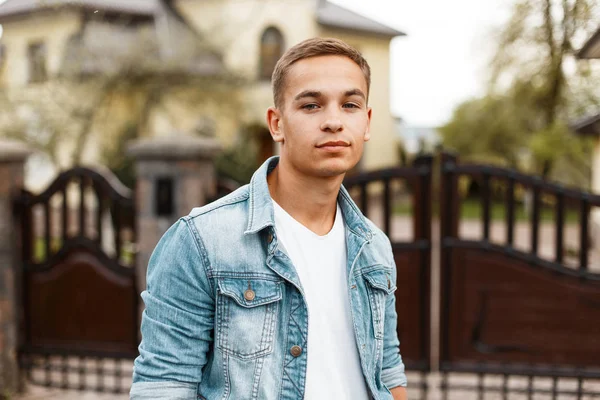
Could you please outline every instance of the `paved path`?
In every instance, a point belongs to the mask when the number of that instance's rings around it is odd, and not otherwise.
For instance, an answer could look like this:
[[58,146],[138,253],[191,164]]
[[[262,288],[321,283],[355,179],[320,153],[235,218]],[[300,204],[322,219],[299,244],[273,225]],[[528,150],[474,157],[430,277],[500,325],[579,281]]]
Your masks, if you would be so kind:
[[130,397],[126,394],[102,394],[91,392],[87,392],[56,389],[49,389],[30,385],[25,395],[15,397],[15,400],[126,400]]
[[[111,394],[100,394],[89,392],[69,391],[31,387],[27,395],[17,397],[13,400],[126,400],[130,397],[126,394],[119,395]],[[418,374],[408,372],[409,386],[409,400],[442,400],[443,396],[440,390],[441,375],[437,373],[428,374],[427,381],[429,388],[426,397],[422,397],[419,386],[420,378]],[[447,397],[448,400],[503,400],[501,393],[487,393],[482,397],[478,397],[477,392],[462,390],[452,390]],[[476,388],[478,381],[476,375],[459,374],[451,374],[447,381],[452,385],[468,385]],[[551,394],[537,394],[529,398],[525,393],[509,392],[508,399],[513,400],[551,400]],[[528,386],[527,377],[510,377],[508,387],[514,389],[522,389]],[[558,390],[566,390],[574,392],[577,390],[577,382],[572,379],[562,379],[558,381]],[[533,388],[548,389],[552,387],[552,381],[548,377],[533,380]],[[502,376],[486,376],[484,384],[502,387]],[[587,382],[584,387],[588,390],[593,390],[600,394],[600,382]],[[582,400],[600,399],[600,395],[596,396],[587,395],[582,397]],[[558,395],[557,399],[576,399],[576,396]]]

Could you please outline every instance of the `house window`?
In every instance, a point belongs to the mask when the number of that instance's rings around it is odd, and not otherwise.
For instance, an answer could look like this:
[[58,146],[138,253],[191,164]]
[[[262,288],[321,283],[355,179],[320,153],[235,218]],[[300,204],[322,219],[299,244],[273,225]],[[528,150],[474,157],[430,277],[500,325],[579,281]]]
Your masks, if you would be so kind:
[[4,67],[6,60],[6,45],[2,43],[0,43],[0,70]]
[[270,80],[274,69],[277,62],[282,55],[284,50],[284,41],[283,36],[279,30],[273,27],[269,27],[264,32],[261,38],[260,53],[260,79]]
[[46,49],[46,45],[41,42],[29,44],[28,52],[29,72],[29,82],[32,83],[44,82],[47,78],[46,59],[47,54]]

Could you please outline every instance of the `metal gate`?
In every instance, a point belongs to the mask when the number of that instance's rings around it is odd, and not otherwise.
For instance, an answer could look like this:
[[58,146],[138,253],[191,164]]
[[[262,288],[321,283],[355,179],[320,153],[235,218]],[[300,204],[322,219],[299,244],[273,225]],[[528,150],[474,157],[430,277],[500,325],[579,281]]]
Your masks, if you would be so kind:
[[[484,165],[458,164],[455,157],[445,154],[441,161],[440,213],[441,223],[440,370],[442,374],[441,386],[444,397],[462,398],[468,393],[476,393],[479,398],[493,394],[503,399],[525,396],[529,398],[600,398],[600,274],[589,271],[590,207],[600,206],[600,197],[544,181],[536,176],[525,175],[512,170]],[[479,204],[481,212],[479,237],[464,238],[459,231],[461,200],[458,181],[465,179],[477,182],[480,188]],[[529,230],[524,234],[516,230],[516,192],[530,199],[530,211],[521,227]],[[493,213],[499,213],[500,224],[492,231]],[[476,374],[470,380],[454,373]],[[566,243],[576,247],[567,253]]]
[[134,262],[134,208],[130,192],[111,174],[83,168],[76,168],[63,173],[42,193],[36,196],[24,192],[17,202],[16,207],[22,226],[22,270],[20,276],[20,335],[19,358],[21,367],[26,371],[29,381],[47,386],[117,392],[127,391],[131,381],[131,360],[137,355],[138,333],[138,295]]
[[[483,165],[459,164],[452,155],[418,157],[412,165],[350,176],[343,182],[361,209],[390,236],[398,274],[396,302],[402,356],[409,372],[410,399],[515,399],[600,398],[600,274],[589,269],[590,261],[600,262],[600,254],[590,256],[590,217],[593,207],[600,207],[600,196],[570,189],[510,170]],[[138,294],[134,264],[134,207],[130,192],[109,175],[78,167],[64,173],[39,197],[25,193],[17,201],[23,232],[22,243],[23,255],[20,360],[32,382],[50,386],[126,393],[131,383],[131,367],[138,345]],[[478,215],[468,220],[477,224],[478,236],[463,233],[464,180],[478,183]],[[523,197],[529,199],[530,211],[525,218],[519,214]]]
[[[412,394],[420,393],[421,398],[426,396],[428,388],[427,374],[431,369],[431,291],[432,211],[431,192],[434,158],[430,156],[423,156],[416,159],[412,166],[392,168],[353,176],[346,179],[343,184],[349,191],[365,215],[377,223],[390,239],[397,269],[396,309],[398,316],[398,332],[401,343],[403,361],[408,369],[419,374],[411,380]],[[396,231],[405,229],[395,226],[394,212],[395,198],[398,193],[407,193],[410,210],[410,217],[411,232],[400,232],[406,235],[396,235]]]
[[[600,197],[547,182],[537,177],[486,165],[458,164],[455,156],[442,153],[439,157],[421,156],[410,166],[361,174],[347,178],[344,182],[364,213],[380,226],[391,240],[398,273],[397,308],[401,352],[409,373],[409,397],[416,399],[546,399],[568,398],[577,399],[600,398],[600,274],[589,271],[590,207],[600,205]],[[480,235],[463,237],[461,213],[465,199],[464,181],[477,183],[480,189],[476,201],[480,214],[474,218]],[[394,227],[402,218],[398,209],[398,196],[411,205],[408,215],[411,223],[402,225],[412,235],[400,241]],[[541,253],[542,224],[553,228],[552,259]],[[517,200],[529,194],[531,209],[524,222],[521,214],[517,233]],[[575,252],[564,245],[567,238],[580,246]],[[527,229],[528,248],[524,247],[522,227]],[[571,222],[567,233],[567,218]]]

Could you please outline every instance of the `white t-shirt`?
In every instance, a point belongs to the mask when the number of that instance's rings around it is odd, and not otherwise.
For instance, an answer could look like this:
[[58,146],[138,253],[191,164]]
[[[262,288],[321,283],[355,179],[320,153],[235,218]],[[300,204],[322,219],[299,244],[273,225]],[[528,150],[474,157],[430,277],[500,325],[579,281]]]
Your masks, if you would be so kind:
[[275,225],[278,239],[294,264],[305,293],[309,316],[308,325],[307,372],[304,400],[339,399],[365,400],[370,398],[366,383],[363,376],[355,338],[351,313],[346,265],[347,261],[345,235],[345,228],[341,211],[338,204],[334,224],[330,232],[320,237],[297,221],[274,201]]

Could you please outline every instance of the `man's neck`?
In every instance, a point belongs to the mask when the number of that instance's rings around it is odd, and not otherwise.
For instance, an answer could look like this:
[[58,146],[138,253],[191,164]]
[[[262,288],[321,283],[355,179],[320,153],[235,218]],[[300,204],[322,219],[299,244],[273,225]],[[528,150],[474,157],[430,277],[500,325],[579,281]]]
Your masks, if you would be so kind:
[[268,175],[267,179],[271,198],[296,220],[318,235],[325,235],[331,230],[335,221],[337,198],[344,175],[328,178],[309,178],[296,174],[291,168],[287,168],[281,163]]

